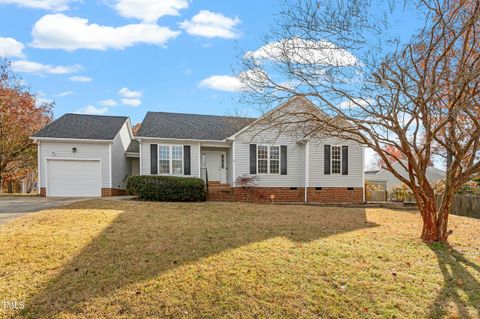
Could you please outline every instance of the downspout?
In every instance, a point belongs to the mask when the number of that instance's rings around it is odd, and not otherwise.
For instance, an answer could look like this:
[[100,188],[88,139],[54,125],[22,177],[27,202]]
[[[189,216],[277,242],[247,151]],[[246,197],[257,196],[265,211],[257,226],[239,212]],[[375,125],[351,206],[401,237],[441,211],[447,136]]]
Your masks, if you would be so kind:
[[41,174],[41,150],[40,141],[37,140],[37,167],[38,173],[37,171],[38,176],[37,189],[38,194],[40,194],[40,191],[42,187]]
[[232,184],[235,189],[236,179],[236,168],[235,170],[236,162],[236,156],[235,141],[233,141],[232,146]]
[[142,173],[142,144],[140,139],[138,139],[139,145],[139,174],[140,176],[144,175]]
[[305,144],[305,179],[304,186],[305,184],[304,191],[304,202],[307,203],[308,201],[308,197],[309,177],[309,141],[307,140]]
[[363,146],[362,167],[362,188],[363,198],[363,202],[364,204],[366,200],[366,196],[365,191],[366,191],[365,186],[365,152],[366,146]]
[[199,151],[198,160],[198,165],[199,173],[198,177],[201,179],[203,179],[202,172],[203,167],[202,166],[202,155],[201,148],[201,144],[199,141],[198,146],[198,153]]

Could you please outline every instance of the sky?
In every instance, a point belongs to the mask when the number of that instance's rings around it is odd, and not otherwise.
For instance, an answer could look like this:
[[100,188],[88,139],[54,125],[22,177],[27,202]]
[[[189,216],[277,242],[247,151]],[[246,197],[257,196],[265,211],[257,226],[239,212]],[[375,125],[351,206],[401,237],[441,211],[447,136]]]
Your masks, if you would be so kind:
[[[240,102],[241,83],[234,75],[243,52],[260,50],[265,36],[276,21],[275,15],[279,10],[279,0],[228,0],[93,0],[0,0],[0,57],[6,57],[12,61],[12,66],[41,101],[55,101],[54,113],[55,119],[66,113],[76,113],[129,116],[133,124],[141,122],[147,111],[159,111],[225,115],[235,113],[258,115],[255,110]],[[401,33],[410,22],[401,20],[397,32]],[[367,166],[374,154],[367,151]]]

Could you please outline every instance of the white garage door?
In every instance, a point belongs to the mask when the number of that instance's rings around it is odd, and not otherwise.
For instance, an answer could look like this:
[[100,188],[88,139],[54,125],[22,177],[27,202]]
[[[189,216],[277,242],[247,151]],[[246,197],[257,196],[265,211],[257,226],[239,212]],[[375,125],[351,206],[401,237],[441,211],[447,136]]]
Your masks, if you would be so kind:
[[47,196],[73,196],[80,197],[101,196],[101,172],[100,161],[58,160],[47,160]]

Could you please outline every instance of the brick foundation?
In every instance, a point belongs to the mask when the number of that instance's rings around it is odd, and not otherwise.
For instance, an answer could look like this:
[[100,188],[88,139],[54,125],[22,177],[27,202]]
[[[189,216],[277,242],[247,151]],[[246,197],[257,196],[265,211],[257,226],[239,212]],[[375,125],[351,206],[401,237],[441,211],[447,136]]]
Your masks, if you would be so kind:
[[[233,188],[226,185],[212,187],[209,184],[209,195],[208,199],[211,201],[228,201],[251,202],[272,202],[272,195],[275,195],[274,202],[304,202],[305,196],[305,189],[302,187],[293,188],[287,187],[253,187],[249,189],[239,188],[241,187]],[[363,203],[363,188],[353,188],[349,189],[346,187],[324,187],[320,189],[312,187],[308,188],[308,202],[317,203]]]
[[109,188],[102,188],[101,192],[101,196],[103,197],[122,196],[127,195],[127,191],[123,189]]
[[40,187],[40,197],[46,197],[46,188],[42,187],[41,189]]

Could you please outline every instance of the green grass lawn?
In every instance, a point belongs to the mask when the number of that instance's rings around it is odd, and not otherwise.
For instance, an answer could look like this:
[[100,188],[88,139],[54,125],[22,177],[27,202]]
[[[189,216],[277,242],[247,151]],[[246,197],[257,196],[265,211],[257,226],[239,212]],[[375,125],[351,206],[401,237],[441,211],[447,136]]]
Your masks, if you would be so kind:
[[375,209],[243,204],[239,203],[154,203],[95,200],[73,204],[65,208],[48,210],[18,219],[0,227],[0,301],[24,301],[24,310],[0,309],[0,317],[17,318],[322,318],[480,318],[480,220],[451,216],[451,247],[428,245],[418,239],[421,225],[417,213]]

